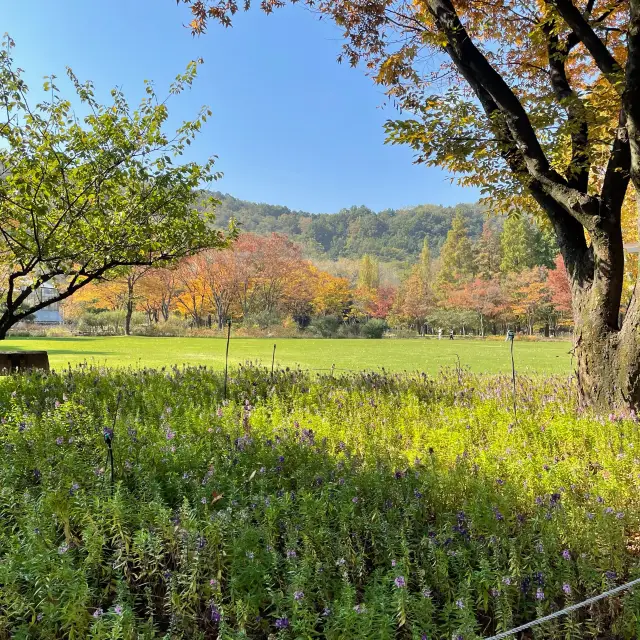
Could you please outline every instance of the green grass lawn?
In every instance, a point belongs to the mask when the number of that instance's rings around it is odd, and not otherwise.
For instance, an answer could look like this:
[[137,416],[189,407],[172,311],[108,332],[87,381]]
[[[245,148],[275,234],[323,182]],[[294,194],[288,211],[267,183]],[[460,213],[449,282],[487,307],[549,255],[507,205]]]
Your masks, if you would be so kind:
[[[376,340],[353,339],[266,339],[232,338],[229,355],[230,363],[258,362],[270,367],[274,341],[277,345],[276,365],[317,369],[331,368],[359,370],[384,368],[390,371],[417,370],[435,373],[442,367],[456,364],[458,355],[463,366],[468,366],[475,372],[497,373],[511,371],[509,344],[503,341],[459,339],[453,341],[429,339],[398,339]],[[4,341],[0,350],[48,350],[52,368],[60,368],[84,362],[110,366],[137,366],[158,367],[175,364],[204,365],[216,368],[224,367],[225,340],[220,338],[79,337],[75,338],[13,338]],[[571,364],[569,352],[571,345],[568,341],[540,342],[515,341],[515,358],[517,370],[522,372],[553,373],[569,373]]]

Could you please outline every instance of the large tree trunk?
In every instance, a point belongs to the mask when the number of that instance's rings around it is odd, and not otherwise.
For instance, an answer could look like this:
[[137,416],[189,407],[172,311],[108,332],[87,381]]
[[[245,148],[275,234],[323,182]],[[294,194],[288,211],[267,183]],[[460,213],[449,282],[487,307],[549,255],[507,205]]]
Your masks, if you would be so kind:
[[593,238],[591,249],[593,260],[593,277],[590,283],[584,283],[576,269],[571,279],[575,329],[574,334],[577,378],[581,404],[603,411],[638,411],[640,407],[640,342],[638,335],[640,328],[640,308],[637,295],[633,297],[621,327],[619,323],[619,311],[623,280],[624,259],[621,232],[615,232],[609,229],[605,241],[598,237]]
[[630,410],[640,411],[640,346],[637,335],[638,321],[634,321],[634,328],[629,331],[615,331],[603,326],[591,318],[583,318],[580,324],[576,324],[575,337],[576,372],[581,405],[585,407],[589,406],[604,411],[616,411],[625,413]]

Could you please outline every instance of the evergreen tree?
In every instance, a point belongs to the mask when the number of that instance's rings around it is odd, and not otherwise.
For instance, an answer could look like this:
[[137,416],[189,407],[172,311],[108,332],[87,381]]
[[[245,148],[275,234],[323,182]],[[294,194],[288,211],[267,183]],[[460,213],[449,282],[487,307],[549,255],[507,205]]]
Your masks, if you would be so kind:
[[486,221],[483,227],[482,234],[475,246],[475,263],[477,272],[480,277],[486,280],[490,279],[495,275],[500,272],[500,268],[502,259],[502,250],[500,234],[493,227],[489,221]]
[[452,285],[454,286],[467,281],[475,275],[475,268],[472,244],[468,236],[464,219],[461,214],[457,214],[454,218],[441,252],[441,265],[437,280],[438,289],[442,289]]
[[555,261],[559,251],[554,232],[548,225],[546,225],[539,230],[539,239],[536,244],[537,248],[537,259],[536,264],[551,269],[555,268]]
[[511,216],[505,222],[501,238],[502,255],[501,270],[504,273],[519,273],[526,269],[532,268],[536,263],[536,249],[534,241],[534,234],[532,230],[531,225],[525,216]]
[[501,239],[502,254],[501,271],[505,273],[519,273],[526,269],[530,269],[537,266],[552,267],[557,250],[550,230],[541,231],[531,218],[524,216],[512,216],[505,221]]
[[409,276],[402,284],[392,311],[394,316],[414,327],[421,332],[428,314],[432,311],[434,304],[431,277],[431,259],[428,241],[425,237],[418,261],[413,267]]
[[431,278],[431,254],[428,239],[424,238],[423,244],[418,263],[418,268],[422,279],[425,283],[429,283]]
[[379,265],[378,260],[367,254],[363,256],[361,261],[358,276],[358,288],[373,290],[378,289],[380,281],[379,270]]

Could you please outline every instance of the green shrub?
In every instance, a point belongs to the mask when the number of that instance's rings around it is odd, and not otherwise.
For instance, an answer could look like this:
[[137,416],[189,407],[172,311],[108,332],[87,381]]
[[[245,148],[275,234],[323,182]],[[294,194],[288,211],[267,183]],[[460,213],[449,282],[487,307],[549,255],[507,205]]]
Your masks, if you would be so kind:
[[382,338],[384,334],[388,327],[386,321],[381,319],[371,319],[366,323],[362,326],[361,331],[362,337],[378,339]]
[[171,315],[167,321],[154,322],[150,324],[142,324],[135,326],[131,332],[135,335],[140,335],[156,337],[179,336],[184,336],[187,332],[187,327],[185,322],[182,318]]
[[265,329],[272,326],[282,326],[283,318],[278,312],[270,312],[265,310],[254,314],[248,315],[242,320],[242,325],[247,328],[251,328],[256,327],[256,328]]
[[336,316],[320,316],[313,319],[308,329],[308,332],[322,337],[333,337],[338,334],[338,330],[343,324],[342,319]]

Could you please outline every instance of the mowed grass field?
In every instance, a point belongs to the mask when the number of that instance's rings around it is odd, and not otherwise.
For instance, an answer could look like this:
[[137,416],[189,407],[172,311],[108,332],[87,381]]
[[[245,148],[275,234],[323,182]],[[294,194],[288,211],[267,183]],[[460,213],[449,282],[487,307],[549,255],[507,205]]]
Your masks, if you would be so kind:
[[[250,361],[270,367],[274,342],[276,346],[276,366],[309,369],[359,370],[420,371],[435,374],[443,367],[456,365],[457,361],[477,373],[505,373],[511,371],[509,344],[502,340],[446,339],[389,339],[377,340],[355,339],[269,339],[231,338],[229,361],[233,366]],[[219,338],[82,337],[72,338],[14,338],[5,340],[0,347],[1,351],[48,350],[51,367],[58,369],[83,363],[119,367],[127,366],[156,368],[172,365],[204,365],[218,369],[224,368],[226,340]],[[514,347],[516,369],[523,373],[567,373],[571,370],[570,342],[561,340],[533,342],[516,340]]]

